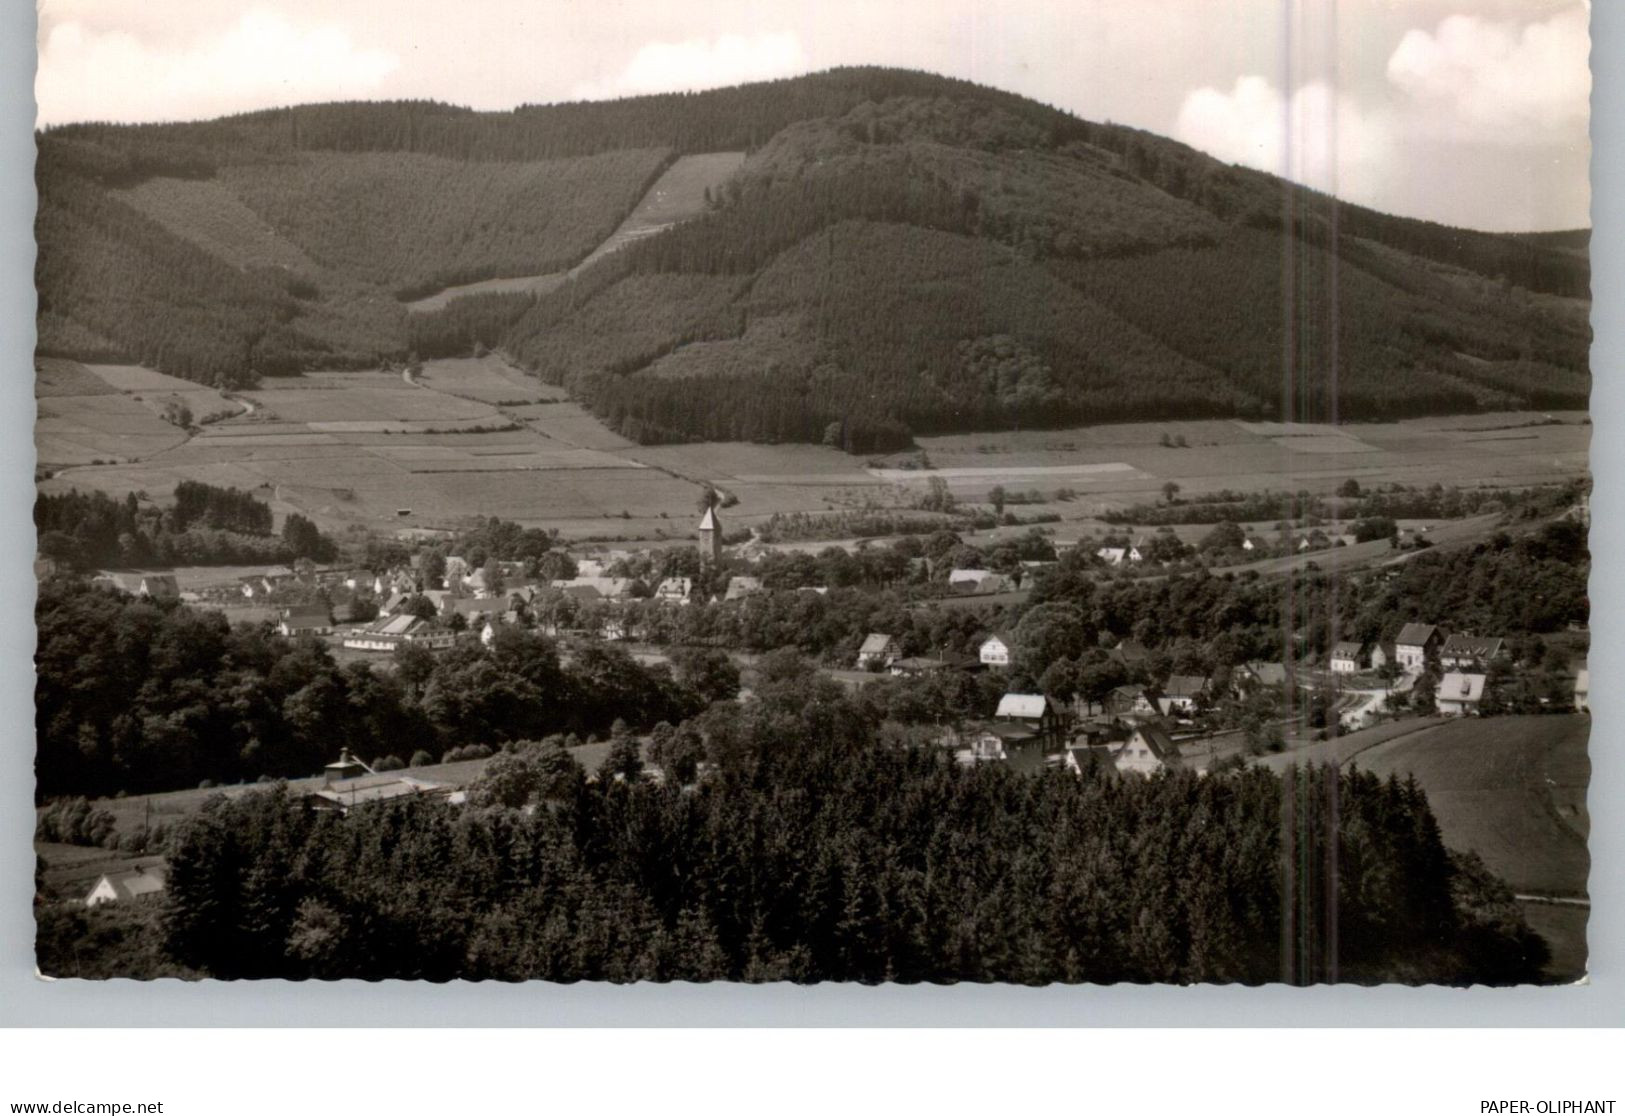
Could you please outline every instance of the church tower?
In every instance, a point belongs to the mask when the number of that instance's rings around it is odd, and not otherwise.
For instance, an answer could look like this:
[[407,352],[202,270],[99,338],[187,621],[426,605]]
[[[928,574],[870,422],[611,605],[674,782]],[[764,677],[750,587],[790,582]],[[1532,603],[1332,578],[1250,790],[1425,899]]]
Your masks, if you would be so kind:
[[708,507],[698,526],[699,549],[703,561],[714,565],[720,562],[722,547],[722,528],[714,507]]

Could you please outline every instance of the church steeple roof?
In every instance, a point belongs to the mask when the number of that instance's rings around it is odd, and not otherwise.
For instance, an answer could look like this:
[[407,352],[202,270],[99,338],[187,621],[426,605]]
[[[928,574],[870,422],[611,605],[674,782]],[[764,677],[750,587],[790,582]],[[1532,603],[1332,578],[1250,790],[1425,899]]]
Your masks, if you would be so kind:
[[704,531],[713,531],[718,529],[718,525],[712,508],[707,508],[697,530]]

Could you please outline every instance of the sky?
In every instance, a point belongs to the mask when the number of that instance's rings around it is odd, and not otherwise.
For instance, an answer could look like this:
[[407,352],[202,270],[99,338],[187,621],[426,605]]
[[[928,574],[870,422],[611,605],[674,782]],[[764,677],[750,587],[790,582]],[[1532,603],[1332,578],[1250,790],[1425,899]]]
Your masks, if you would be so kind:
[[1457,225],[1503,231],[1589,226],[1589,3],[1585,0],[830,0],[816,3],[769,0],[220,0],[40,0],[36,90],[40,122],[184,120],[317,100],[426,98],[483,109],[719,86],[856,64],[914,67],[1011,90],[1093,119],[1128,124],[1182,140],[1222,159],[1280,173],[1362,205]]

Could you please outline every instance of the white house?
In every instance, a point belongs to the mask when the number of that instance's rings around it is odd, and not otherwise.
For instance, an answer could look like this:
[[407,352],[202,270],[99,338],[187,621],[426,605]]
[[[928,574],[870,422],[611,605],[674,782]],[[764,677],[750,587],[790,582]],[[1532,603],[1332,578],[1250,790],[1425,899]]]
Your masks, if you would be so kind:
[[889,666],[897,657],[897,645],[892,636],[882,633],[869,633],[858,651],[856,666],[860,669]]
[[1446,672],[1439,682],[1435,697],[1439,712],[1448,715],[1463,715],[1476,712],[1482,699],[1486,678],[1484,674],[1453,672]]
[[654,593],[654,599],[667,603],[686,604],[690,602],[693,585],[693,579],[686,577],[668,577],[660,582]]
[[293,637],[303,635],[323,635],[332,631],[331,615],[325,606],[305,606],[285,609],[278,625],[279,632],[284,636]]
[[1365,645],[1354,641],[1340,641],[1334,645],[1330,658],[1330,668],[1333,673],[1344,674],[1353,674],[1363,669],[1368,662],[1368,658]]
[[1004,633],[993,633],[981,643],[978,650],[978,658],[983,665],[997,667],[1006,667],[1010,665],[1014,645],[1011,637]]
[[1120,566],[1126,563],[1137,563],[1143,560],[1142,553],[1136,544],[1125,547],[1102,547],[1096,550],[1096,556],[1111,566]]
[[1044,694],[1005,693],[1001,698],[995,716],[1000,722],[1013,722],[1025,725],[1046,739],[1058,738],[1061,727],[1061,715],[1053,702]]
[[1395,640],[1395,652],[1400,669],[1407,671],[1419,671],[1425,667],[1428,654],[1437,650],[1442,640],[1438,629],[1434,624],[1408,623],[1403,626]]
[[158,895],[165,889],[167,878],[167,869],[163,862],[143,866],[139,863],[130,869],[103,874],[85,897],[84,904],[88,907],[95,907],[107,903],[115,903],[143,899]]
[[1211,683],[1206,677],[1174,675],[1168,679],[1158,699],[1159,709],[1164,716],[1187,715],[1195,712],[1198,704],[1206,698]]
[[1135,728],[1129,737],[1117,750],[1112,760],[1118,772],[1151,775],[1158,771],[1176,769],[1184,765],[1177,745],[1163,729],[1150,725],[1142,725]]

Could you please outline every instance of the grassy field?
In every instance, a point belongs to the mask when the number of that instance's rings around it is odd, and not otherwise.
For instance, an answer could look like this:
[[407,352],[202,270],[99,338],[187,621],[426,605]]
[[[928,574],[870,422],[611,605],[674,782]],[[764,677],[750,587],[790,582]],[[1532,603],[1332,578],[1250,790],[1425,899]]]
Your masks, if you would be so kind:
[[[1454,719],[1415,735],[1398,738],[1362,753],[1356,763],[1379,776],[1414,776],[1426,792],[1448,846],[1474,851],[1521,896],[1581,899],[1587,895],[1591,860],[1588,849],[1589,821],[1585,800],[1591,771],[1587,752],[1591,719],[1578,715]],[[1522,904],[1532,926],[1547,939],[1553,954],[1547,973],[1555,980],[1577,980],[1585,973],[1588,907],[1527,901]]]
[[1379,775],[1413,775],[1427,792],[1448,844],[1474,850],[1519,893],[1576,898],[1587,895],[1589,821],[1585,801],[1590,769],[1587,751],[1591,721],[1581,715],[1457,719],[1371,750],[1358,758],[1358,765]]

